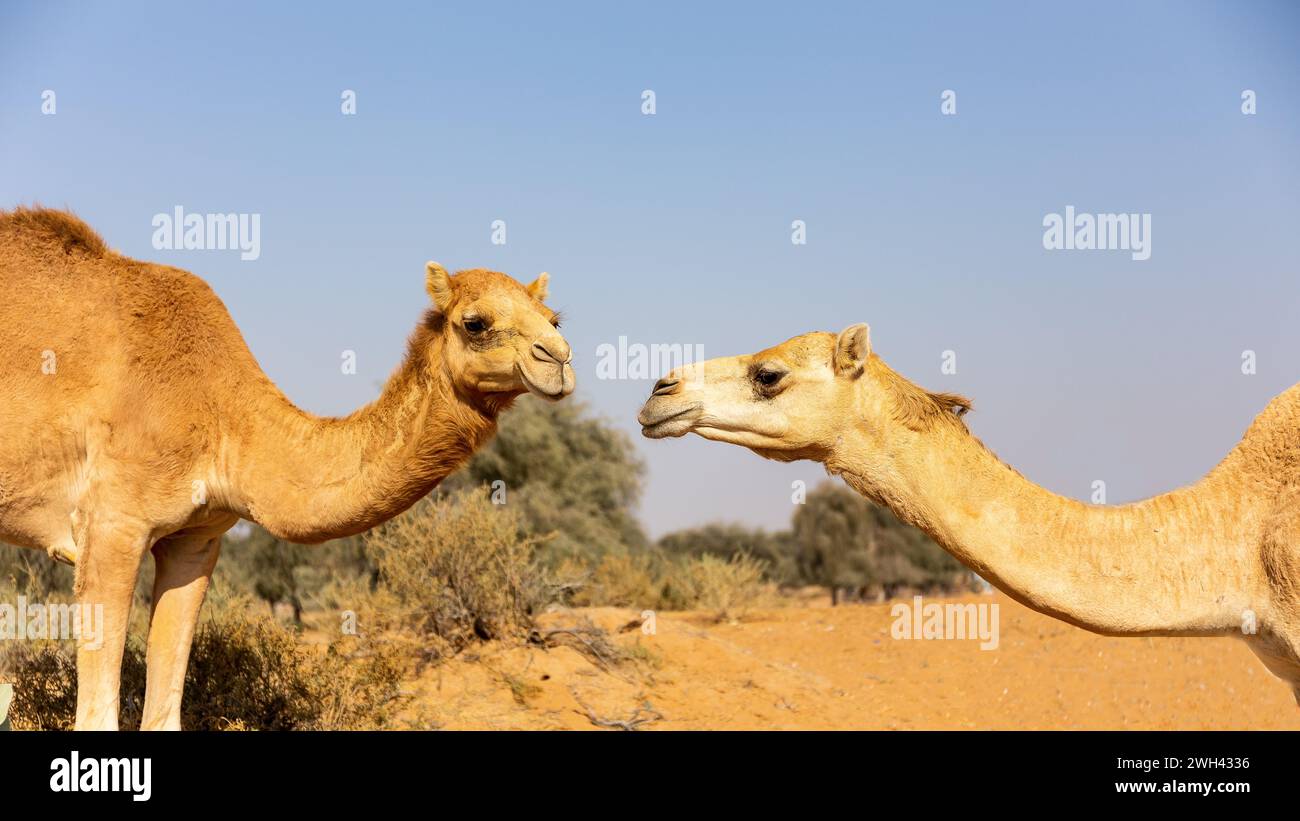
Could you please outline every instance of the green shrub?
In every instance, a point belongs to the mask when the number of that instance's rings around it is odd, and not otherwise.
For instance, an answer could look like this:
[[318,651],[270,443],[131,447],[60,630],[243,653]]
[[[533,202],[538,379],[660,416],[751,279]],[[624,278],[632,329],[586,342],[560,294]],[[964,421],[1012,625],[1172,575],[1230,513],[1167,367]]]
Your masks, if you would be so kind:
[[454,654],[476,640],[526,637],[533,624],[533,616],[560,597],[558,586],[536,560],[537,538],[520,536],[520,515],[511,507],[492,504],[481,491],[465,490],[444,498],[426,499],[366,535],[366,547],[377,568],[379,590],[388,600],[388,622],[398,621],[431,644],[426,649],[431,658]]
[[603,555],[628,553],[644,549],[648,543],[634,510],[642,488],[645,469],[626,433],[591,413],[581,402],[548,403],[526,395],[502,416],[496,436],[442,486],[449,491],[480,489],[501,481],[509,507],[518,511],[522,533],[552,535],[539,549],[538,560],[553,568],[566,559],[575,559],[594,567]]

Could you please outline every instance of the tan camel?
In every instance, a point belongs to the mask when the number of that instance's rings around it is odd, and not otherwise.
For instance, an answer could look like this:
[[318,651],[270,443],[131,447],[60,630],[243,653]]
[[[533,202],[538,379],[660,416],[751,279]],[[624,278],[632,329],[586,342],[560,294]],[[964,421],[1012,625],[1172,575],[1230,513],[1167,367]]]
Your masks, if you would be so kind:
[[76,566],[76,598],[105,608],[102,650],[78,645],[77,728],[117,728],[119,675],[132,592],[143,554],[152,549],[156,564],[142,727],[179,729],[181,696],[194,628],[224,532],[242,516],[289,541],[313,543],[361,532],[405,510],[461,464],[494,433],[498,414],[525,391],[556,401],[574,390],[570,347],[558,331],[557,315],[545,306],[547,274],[526,287],[500,272],[469,270],[452,277],[434,262],[426,265],[426,287],[433,304],[411,336],[405,359],[375,402],[344,418],[318,418],[293,406],[261,370],[221,301],[202,280],[182,270],[130,259],[110,251],[91,228],[67,212],[19,208],[0,217],[0,541],[41,549]]
[[884,505],[925,532],[966,565],[1025,606],[1104,635],[1233,635],[1245,638],[1266,666],[1300,693],[1300,384],[1277,396],[1257,418],[1236,448],[1199,483],[1134,504],[1096,507],[1055,495],[1018,475],[972,436],[961,418],[971,404],[959,395],[927,393],[900,376],[871,352],[867,325],[854,325],[837,335],[813,332],[749,356],[714,359],[676,370],[658,382],[638,418],[648,438],[676,437],[693,432],[708,439],[740,445],[772,460],[816,460],[863,495]]

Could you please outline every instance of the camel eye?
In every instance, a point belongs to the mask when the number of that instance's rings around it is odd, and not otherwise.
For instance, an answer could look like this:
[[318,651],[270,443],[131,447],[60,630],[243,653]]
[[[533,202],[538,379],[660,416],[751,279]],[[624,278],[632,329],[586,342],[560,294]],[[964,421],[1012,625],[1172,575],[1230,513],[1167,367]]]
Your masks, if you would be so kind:
[[487,324],[481,319],[477,317],[465,318],[463,325],[465,329],[469,334],[474,335],[481,333],[487,329]]
[[771,387],[775,385],[780,381],[784,374],[780,372],[767,369],[762,369],[755,374],[755,380],[761,385],[765,387]]

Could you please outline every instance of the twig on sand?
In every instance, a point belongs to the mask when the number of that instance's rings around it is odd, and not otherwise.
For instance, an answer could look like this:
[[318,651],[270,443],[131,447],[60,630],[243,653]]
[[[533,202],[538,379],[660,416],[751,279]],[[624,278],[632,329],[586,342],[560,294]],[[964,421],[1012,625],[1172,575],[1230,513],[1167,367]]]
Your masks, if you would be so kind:
[[597,727],[630,731],[635,731],[646,725],[655,721],[663,720],[663,715],[653,708],[648,700],[644,700],[627,720],[605,718],[598,715],[591,708],[578,694],[574,688],[570,687],[570,691],[574,699],[582,708],[590,722]]
[[630,621],[619,628],[620,633],[633,631],[642,628],[646,621],[646,619],[638,617]]
[[570,646],[587,658],[603,671],[614,675],[626,681],[632,681],[617,669],[617,665],[625,659],[625,653],[609,640],[608,633],[584,619],[584,623],[570,627],[564,627],[545,630],[533,630],[529,636],[529,642],[548,648],[563,646]]

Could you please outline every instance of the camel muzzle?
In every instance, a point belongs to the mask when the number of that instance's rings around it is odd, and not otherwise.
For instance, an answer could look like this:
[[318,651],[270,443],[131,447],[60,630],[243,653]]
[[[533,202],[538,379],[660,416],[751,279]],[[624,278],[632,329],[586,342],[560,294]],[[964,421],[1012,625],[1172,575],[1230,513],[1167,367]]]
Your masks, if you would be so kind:
[[655,394],[644,405],[637,418],[642,427],[642,434],[647,438],[655,439],[681,436],[689,432],[699,416],[702,406],[698,401],[684,406],[663,395]]
[[529,392],[549,401],[557,401],[571,394],[576,386],[573,368],[567,363],[553,362],[537,369],[541,374],[530,373],[530,369],[521,365],[517,369],[524,385]]

